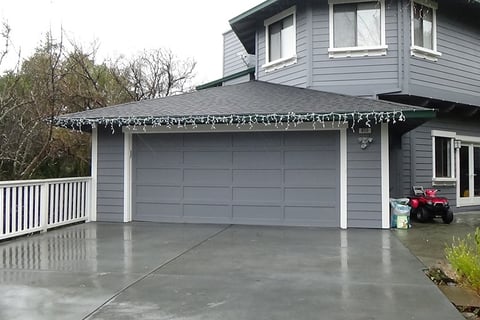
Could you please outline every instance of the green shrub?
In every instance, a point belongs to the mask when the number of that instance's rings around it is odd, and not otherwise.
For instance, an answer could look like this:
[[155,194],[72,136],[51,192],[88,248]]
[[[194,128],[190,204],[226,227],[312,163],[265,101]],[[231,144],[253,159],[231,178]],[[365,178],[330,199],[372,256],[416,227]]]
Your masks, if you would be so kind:
[[452,245],[447,247],[445,251],[447,260],[448,260],[457,273],[460,282],[462,282],[471,287],[480,295],[480,228],[477,228],[473,237],[470,233],[463,239],[454,237]]

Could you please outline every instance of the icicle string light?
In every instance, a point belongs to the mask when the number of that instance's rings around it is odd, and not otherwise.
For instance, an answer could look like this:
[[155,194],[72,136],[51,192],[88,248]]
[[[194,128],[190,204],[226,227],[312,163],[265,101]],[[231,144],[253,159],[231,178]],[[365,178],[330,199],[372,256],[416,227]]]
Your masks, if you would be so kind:
[[291,112],[284,114],[277,113],[267,114],[231,115],[166,116],[154,117],[155,116],[137,117],[120,117],[112,118],[108,117],[94,118],[75,118],[59,117],[54,119],[54,125],[61,127],[79,129],[83,127],[90,127],[101,126],[110,127],[114,134],[115,127],[120,127],[124,126],[134,130],[141,128],[146,131],[147,126],[156,127],[179,128],[190,128],[194,129],[201,125],[205,125],[209,126],[214,130],[218,124],[234,126],[238,128],[246,128],[253,129],[255,125],[262,124],[266,126],[282,127],[287,131],[291,126],[295,127],[303,123],[311,123],[313,129],[324,128],[328,125],[334,127],[349,124],[349,127],[354,131],[356,126],[360,125],[369,127],[381,123],[390,123],[402,122],[407,119],[402,111],[393,111],[375,112],[375,111],[364,113],[354,111],[349,113],[329,113],[325,114],[313,113],[306,113],[298,114]]

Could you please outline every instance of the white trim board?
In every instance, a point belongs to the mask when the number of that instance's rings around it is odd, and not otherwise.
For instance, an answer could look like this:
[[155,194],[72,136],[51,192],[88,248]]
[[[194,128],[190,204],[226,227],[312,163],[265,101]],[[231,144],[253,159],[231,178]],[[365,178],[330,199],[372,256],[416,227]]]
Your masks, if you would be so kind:
[[296,7],[295,5],[269,18],[264,21],[265,31],[265,64],[261,66],[268,72],[297,62],[296,53],[292,56],[286,56],[276,60],[270,61],[269,58],[270,54],[269,27],[270,25],[279,21],[293,14],[293,32],[295,39],[293,45],[294,52],[298,51],[297,50],[297,38],[296,15]]
[[123,204],[124,208],[124,222],[128,222],[132,221],[132,132],[124,132],[124,200]]
[[268,125],[256,123],[251,126],[248,124],[237,127],[236,125],[221,124],[217,124],[214,128],[210,125],[197,125],[196,129],[190,125],[183,127],[175,127],[159,126],[155,127],[151,126],[127,127],[122,127],[122,132],[130,132],[133,134],[171,133],[201,133],[212,132],[210,133],[219,132],[253,132],[286,131],[284,132],[293,131],[321,131],[344,130],[348,128],[348,124],[344,124],[340,122],[325,122],[325,126],[319,123],[313,128],[313,124],[310,122],[304,122],[296,125],[292,124],[288,125],[285,123],[276,125],[277,127],[273,124]]
[[348,162],[347,153],[348,155],[347,144],[347,129],[342,129],[340,132],[340,225],[341,229],[348,229],[348,179],[347,174]]
[[[410,48],[411,56],[415,56],[419,58],[426,59],[435,62],[439,59],[437,58],[443,55],[437,51],[437,21],[436,12],[438,8],[438,5],[436,1],[426,0],[412,0],[410,6],[410,43],[412,44]],[[414,36],[415,29],[414,28],[414,3],[424,6],[428,7],[432,9],[432,49],[428,49],[417,45],[415,45]]]
[[330,58],[343,58],[354,57],[387,55],[388,46],[386,42],[386,19],[385,0],[379,0],[380,8],[380,44],[373,46],[339,47],[335,47],[334,42],[334,5],[341,4],[369,2],[366,0],[328,0],[329,8],[329,45],[328,52]]
[[382,200],[382,229],[390,229],[390,205],[389,201],[390,199],[390,195],[389,188],[390,190],[389,167],[389,131],[388,124],[382,122],[381,127],[381,178]]
[[92,176],[90,195],[91,199],[90,204],[90,210],[89,221],[97,221],[97,188],[98,166],[98,130],[96,127],[92,127],[91,140],[91,178]]

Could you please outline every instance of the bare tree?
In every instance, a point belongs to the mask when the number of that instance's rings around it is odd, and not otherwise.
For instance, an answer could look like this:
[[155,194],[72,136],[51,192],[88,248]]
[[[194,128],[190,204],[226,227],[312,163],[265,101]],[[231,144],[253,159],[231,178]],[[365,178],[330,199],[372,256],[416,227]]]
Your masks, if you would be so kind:
[[10,27],[6,22],[2,22],[2,28],[0,32],[0,36],[4,42],[4,46],[0,52],[0,66],[1,66],[3,61],[9,50],[10,39],[10,35],[11,29]]
[[130,60],[120,59],[113,64],[112,70],[117,70],[114,74],[118,82],[128,94],[132,100],[136,101],[163,97],[182,93],[191,90],[189,86],[195,75],[194,71],[197,63],[192,59],[179,59],[170,49],[154,49],[156,50],[146,51]]

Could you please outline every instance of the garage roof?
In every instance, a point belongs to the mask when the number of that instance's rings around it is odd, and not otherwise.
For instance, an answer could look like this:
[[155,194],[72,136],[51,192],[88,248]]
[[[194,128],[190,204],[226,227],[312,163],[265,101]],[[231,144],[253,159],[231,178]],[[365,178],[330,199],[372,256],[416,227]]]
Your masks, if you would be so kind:
[[76,113],[59,116],[53,122],[58,126],[76,128],[83,128],[98,124],[127,125],[145,125],[217,123],[222,121],[226,123],[249,122],[291,122],[294,117],[302,117],[301,121],[329,120],[325,117],[329,115],[335,120],[349,120],[367,115],[381,117],[383,122],[388,116],[399,118],[407,117],[426,118],[434,117],[435,111],[428,109],[408,105],[385,101],[357,97],[258,81],[251,81],[235,85],[211,88],[199,91],[156,99],[133,102]]

